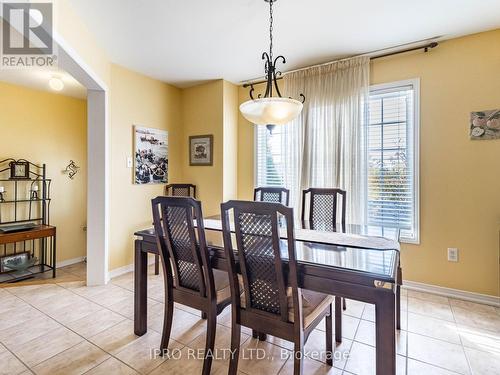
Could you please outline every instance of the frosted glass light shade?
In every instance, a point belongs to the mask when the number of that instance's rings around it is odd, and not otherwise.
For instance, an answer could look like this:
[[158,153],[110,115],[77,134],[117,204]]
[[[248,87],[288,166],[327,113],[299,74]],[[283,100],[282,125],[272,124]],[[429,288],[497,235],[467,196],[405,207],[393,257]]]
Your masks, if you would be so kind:
[[270,98],[263,98],[246,101],[240,105],[240,110],[243,116],[249,121],[258,125],[284,125],[297,117],[300,113],[302,111],[303,105],[300,101],[288,98],[272,97]]

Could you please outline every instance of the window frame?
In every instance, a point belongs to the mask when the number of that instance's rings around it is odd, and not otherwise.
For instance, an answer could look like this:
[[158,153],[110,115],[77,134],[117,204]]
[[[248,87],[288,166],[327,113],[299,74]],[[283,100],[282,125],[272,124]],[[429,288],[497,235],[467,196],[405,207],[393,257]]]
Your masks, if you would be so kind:
[[[401,235],[400,242],[411,244],[420,244],[420,78],[415,78],[411,79],[403,80],[371,85],[369,86],[369,96],[373,91],[391,90],[406,86],[413,86],[413,135],[413,188],[414,210],[413,214],[414,230],[414,237],[409,237]],[[366,120],[368,124],[368,103],[367,106]],[[367,192],[368,188],[368,184],[366,183],[365,187]],[[367,181],[367,173],[365,173],[366,181]],[[366,206],[368,203],[368,199],[366,198]],[[366,215],[368,211],[366,207]],[[368,141],[366,136],[366,141]]]

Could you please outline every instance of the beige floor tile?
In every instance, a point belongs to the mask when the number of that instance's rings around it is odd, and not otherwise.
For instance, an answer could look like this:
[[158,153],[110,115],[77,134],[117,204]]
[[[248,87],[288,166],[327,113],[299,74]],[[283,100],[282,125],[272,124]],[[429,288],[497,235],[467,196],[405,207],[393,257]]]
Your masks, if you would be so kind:
[[25,363],[30,367],[34,366],[63,351],[78,344],[83,341],[83,338],[63,327],[62,327],[22,344],[16,343],[8,348]]
[[119,287],[114,286],[109,288],[99,293],[93,294],[87,297],[89,299],[96,303],[105,307],[109,307],[125,300],[132,300],[134,295],[133,296],[133,292]]
[[22,373],[28,370],[25,365],[10,352],[2,345],[0,343],[0,375],[17,375]]
[[437,367],[408,358],[408,366],[407,370],[408,375],[455,375],[458,373],[453,372]]
[[291,354],[291,352],[283,348],[261,341],[252,338],[248,340],[241,346],[238,370],[248,374],[257,375],[270,375],[277,374],[288,358]]
[[112,284],[119,286],[128,290],[133,291],[134,289],[134,276],[133,272],[129,272],[129,273],[113,278],[111,281]]
[[179,303],[174,303],[174,307],[178,309],[182,310],[197,316],[200,316],[200,311],[196,309],[190,307]]
[[446,341],[457,344],[461,344],[460,338],[458,333],[458,329],[455,323],[453,322],[437,319],[428,316],[412,313],[408,313],[408,331]]
[[106,351],[112,354],[116,354],[122,350],[130,343],[141,338],[134,334],[134,324],[132,320],[127,319],[122,322],[95,335],[88,338],[89,341]]
[[463,346],[479,350],[486,351],[493,350],[500,351],[500,333],[496,333],[494,332],[466,326],[457,325],[457,329],[461,339]]
[[[362,320],[360,324],[356,333],[355,340],[356,341],[372,346],[376,346],[376,330],[375,323],[367,321]],[[401,330],[396,330],[396,342],[397,346],[396,349],[398,354],[405,356],[407,349],[406,347],[407,343],[407,331]]]
[[449,305],[450,302],[448,297],[446,297],[434,294],[416,291],[410,290],[409,289],[407,293],[409,298],[414,298],[429,302],[437,303],[442,304]]
[[[374,347],[357,342],[353,342],[345,368],[346,371],[352,374],[361,375],[376,375],[376,352]],[[406,375],[406,357],[398,355],[396,359],[396,371],[397,375]]]
[[[185,345],[192,341],[206,330],[206,321],[197,316],[178,309],[174,309],[174,313],[172,326],[171,337],[177,341]],[[161,313],[153,317],[148,327],[161,334],[163,330],[163,325],[164,313]]]
[[107,309],[102,309],[98,311],[75,321],[68,323],[67,327],[74,331],[83,337],[88,338],[113,326],[125,320],[126,318],[118,314]]
[[482,304],[451,298],[450,299],[450,303],[452,307],[459,307],[457,308],[467,309],[476,312],[488,314],[496,314],[496,308],[493,306]]
[[11,309],[5,311],[1,314],[0,325],[0,330],[3,330],[19,324],[31,321],[36,319],[40,319],[44,317],[44,316],[41,312],[27,304],[23,304]]
[[65,314],[72,306],[76,306],[89,301],[73,293],[71,293],[64,298],[52,300],[47,300],[37,305],[37,309],[50,316],[60,316]]
[[[217,325],[214,356],[215,357],[223,361],[228,361],[229,359],[228,355],[231,354],[227,351],[230,349],[231,337],[231,329],[221,325]],[[206,331],[201,334],[188,344],[189,347],[195,350],[203,355],[205,349],[206,341]],[[250,336],[243,333],[241,335],[240,345],[244,344],[246,340],[248,340]]]
[[84,374],[87,375],[138,375],[138,373],[134,370],[122,362],[112,357],[111,357],[89,371]]
[[357,318],[361,318],[366,304],[362,302],[354,300],[347,299],[346,302],[347,309],[343,310],[343,314],[351,316]]
[[487,330],[497,333],[500,333],[500,317],[495,313],[487,313],[465,309],[457,307],[453,307],[453,312],[456,322],[461,325],[476,328]]
[[97,347],[86,341],[70,348],[39,364],[33,368],[34,373],[38,375],[78,375],[82,374],[98,365],[110,357],[109,355]]
[[57,309],[46,313],[59,322],[66,325],[73,322],[86,317],[91,316],[98,313],[103,308],[97,304],[79,296],[75,296],[74,298],[71,298],[72,302],[68,304],[61,306]]
[[[167,359],[160,356],[155,356],[155,351],[159,348],[161,340],[161,335],[153,331],[149,331],[148,333],[138,339],[133,341],[127,345],[119,352],[114,356],[118,359],[141,373],[147,374],[157,367]],[[169,350],[172,352],[176,350],[181,349],[183,345],[171,339],[169,345]]]
[[[326,363],[326,339],[325,332],[315,329],[310,335],[305,345],[305,353],[309,358],[322,363]],[[344,338],[342,339],[342,343],[336,343],[333,334],[333,356],[334,366],[343,370],[352,344],[351,340]],[[293,349],[293,344],[290,348]]]
[[449,305],[432,302],[410,297],[408,297],[408,311],[410,312],[428,316],[435,318],[449,321],[454,322],[453,314],[450,306]]
[[2,314],[10,310],[17,308],[24,308],[27,304],[26,302],[16,296],[6,292],[0,296],[0,314]]
[[472,371],[473,375],[496,375],[500,374],[500,350],[492,350],[488,352],[475,350],[469,348],[465,348],[466,355],[469,361]]
[[[134,316],[134,299],[132,295],[130,298],[124,299],[108,307],[108,309],[132,320]],[[155,315],[161,313],[163,313],[164,309],[163,304],[155,301],[152,299],[148,298],[148,304],[147,311],[148,315]]]
[[[356,331],[360,322],[360,319],[347,315],[343,314],[342,317],[342,337],[344,337],[352,340],[355,336]],[[318,330],[323,331],[325,330],[325,326],[324,319],[317,327]]]
[[49,317],[43,316],[44,317],[27,322],[23,322],[0,331],[0,342],[1,342],[8,346],[20,345],[62,327],[61,325]]
[[412,333],[408,333],[408,357],[462,374],[469,374],[469,368],[465,354],[462,346],[431,338]]
[[[303,373],[309,375],[342,375],[342,370],[338,368],[326,365],[314,360],[312,360],[307,357],[303,359]],[[280,371],[278,375],[293,375],[294,372],[293,368],[294,364],[292,357],[286,361],[286,362]]]
[[[193,351],[191,348],[186,347],[165,361],[149,375],[161,375],[163,374],[176,375],[201,374],[203,366],[203,359],[197,357],[198,353]],[[219,361],[213,361],[212,364],[210,374],[213,375],[226,375],[228,371],[226,363]]]

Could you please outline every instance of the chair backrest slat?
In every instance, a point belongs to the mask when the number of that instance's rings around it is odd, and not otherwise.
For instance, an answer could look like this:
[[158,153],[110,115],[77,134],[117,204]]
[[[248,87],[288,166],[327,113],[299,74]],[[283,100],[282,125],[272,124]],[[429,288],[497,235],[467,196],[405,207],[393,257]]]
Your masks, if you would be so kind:
[[170,184],[165,186],[165,190],[164,194],[167,196],[175,196],[188,197],[192,197],[196,199],[196,186],[192,184]]
[[301,220],[306,220],[305,215],[307,206],[309,214],[308,218],[311,229],[330,230],[335,230],[337,224],[338,196],[339,194],[342,199],[341,216],[340,221],[343,226],[345,224],[346,208],[346,191],[336,188],[311,188],[303,190],[302,201],[302,207]]
[[275,203],[279,203],[283,204],[287,206],[289,205],[289,190],[285,188],[273,187],[258,187],[254,189],[254,201],[268,202]]
[[[246,310],[258,313],[263,313],[282,321],[288,322],[289,301],[289,294],[298,294],[296,267],[290,266],[296,262],[293,229],[293,210],[279,203],[236,201],[230,201],[221,205],[223,226],[224,245],[228,262],[228,266],[231,283],[235,284],[236,265],[234,262],[233,249],[230,232],[230,210],[234,219],[234,228],[240,268],[245,296]],[[288,280],[283,266],[282,251],[283,246],[288,248],[288,267],[295,272],[288,272]],[[288,234],[288,242],[280,240],[280,225],[285,221]],[[237,294],[239,290],[239,285],[232,285]]]
[[[174,287],[194,292],[204,297],[214,293],[213,280],[206,243],[202,218],[201,203],[192,198],[186,197],[156,197],[152,202],[154,226],[164,266],[167,265],[166,271],[171,273],[171,278],[174,283]],[[197,221],[197,228],[194,227],[194,220],[195,216]]]

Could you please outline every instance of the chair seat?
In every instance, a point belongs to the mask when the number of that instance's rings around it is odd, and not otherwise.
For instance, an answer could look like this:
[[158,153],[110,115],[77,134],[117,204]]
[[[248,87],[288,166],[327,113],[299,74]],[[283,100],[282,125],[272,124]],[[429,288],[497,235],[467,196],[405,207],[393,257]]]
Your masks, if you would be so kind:
[[[307,328],[328,306],[334,302],[334,297],[329,295],[304,289],[301,289],[302,297],[302,305],[303,327]],[[288,287],[287,290],[288,312],[288,318],[290,322],[294,323],[294,310],[293,303],[292,288]],[[241,307],[246,308],[246,301],[242,277],[239,276],[241,296]]]
[[221,303],[231,298],[231,292],[229,282],[229,278],[227,272],[215,269],[213,269],[214,283],[217,296],[217,304]]

